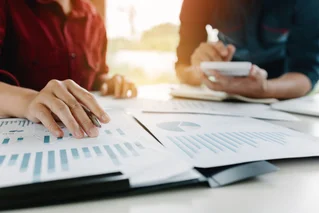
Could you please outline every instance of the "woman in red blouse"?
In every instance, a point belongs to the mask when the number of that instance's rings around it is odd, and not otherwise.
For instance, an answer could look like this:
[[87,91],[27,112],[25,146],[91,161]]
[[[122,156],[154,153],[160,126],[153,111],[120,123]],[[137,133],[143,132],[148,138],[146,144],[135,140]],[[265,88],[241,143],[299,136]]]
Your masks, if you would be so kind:
[[17,117],[26,118],[34,122],[41,122],[57,137],[63,136],[63,132],[55,121],[57,118],[63,122],[76,138],[82,138],[86,134],[91,137],[96,137],[99,131],[90,120],[80,104],[87,106],[103,123],[109,122],[109,117],[88,90],[101,90],[102,95],[113,94],[118,98],[136,97],[136,89],[134,84],[123,77],[118,75],[111,77],[107,75],[108,69],[106,61],[107,38],[103,20],[89,2],[82,0],[0,0],[0,117]]

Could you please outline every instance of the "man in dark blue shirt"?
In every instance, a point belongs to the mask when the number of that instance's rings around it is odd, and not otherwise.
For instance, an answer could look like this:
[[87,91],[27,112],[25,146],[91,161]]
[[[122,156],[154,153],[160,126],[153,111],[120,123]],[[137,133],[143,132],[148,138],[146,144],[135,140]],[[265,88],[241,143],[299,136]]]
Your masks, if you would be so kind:
[[[314,86],[319,79],[319,0],[235,0],[184,0],[181,15],[180,41],[177,51],[178,61],[176,65],[177,76],[184,83],[195,85],[205,83],[210,89],[257,98],[277,98],[282,99],[299,97],[308,93]],[[238,78],[222,76],[217,71],[210,71],[215,77],[215,82],[211,81],[204,75],[192,68],[198,65],[203,61],[249,61],[254,64],[249,77]],[[206,25],[210,25],[214,28],[219,30],[219,42],[211,43],[207,42]]]

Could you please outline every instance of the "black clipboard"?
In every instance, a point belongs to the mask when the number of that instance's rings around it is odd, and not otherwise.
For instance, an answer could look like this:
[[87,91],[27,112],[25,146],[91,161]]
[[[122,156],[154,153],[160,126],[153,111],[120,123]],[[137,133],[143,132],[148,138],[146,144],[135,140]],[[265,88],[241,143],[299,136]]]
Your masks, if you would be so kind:
[[199,185],[205,185],[211,187],[220,187],[238,182],[261,175],[276,171],[279,169],[272,164],[266,161],[261,161],[257,162],[254,162],[210,169],[195,169],[202,174],[202,178],[198,179],[191,179],[183,181],[174,182],[170,182],[163,184],[149,186],[145,187],[133,188],[130,185],[129,178],[120,172],[83,177],[36,183],[9,187],[5,188],[0,188],[0,210],[15,209],[38,206],[66,203],[103,197],[129,195],[150,192],[181,187]]

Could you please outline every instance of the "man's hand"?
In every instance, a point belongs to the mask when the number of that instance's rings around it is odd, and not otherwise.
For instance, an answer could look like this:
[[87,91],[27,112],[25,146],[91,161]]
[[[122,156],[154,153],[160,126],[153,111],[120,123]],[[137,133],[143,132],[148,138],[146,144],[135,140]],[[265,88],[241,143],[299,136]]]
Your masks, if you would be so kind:
[[230,77],[221,75],[218,71],[210,71],[211,75],[215,77],[214,81],[211,81],[209,76],[205,76],[203,80],[204,84],[209,88],[215,91],[222,91],[231,94],[241,95],[246,97],[257,98],[265,98],[267,91],[267,77],[268,75],[266,71],[262,69],[255,65],[253,65],[248,77]]
[[57,123],[55,118],[61,121],[76,138],[84,138],[85,133],[91,137],[97,137],[99,133],[98,130],[91,121],[83,109],[81,104],[85,105],[91,112],[95,114],[102,123],[107,123],[110,119],[101,106],[97,102],[93,95],[81,87],[71,80],[60,81],[56,80],[51,80],[46,86],[46,87],[39,92],[29,97],[27,103],[25,111],[23,116],[36,123],[41,122],[51,133],[57,137],[63,137],[63,132]]
[[236,50],[234,46],[232,45],[225,46],[221,41],[217,41],[219,42],[211,43],[201,43],[199,47],[196,49],[191,57],[191,65],[194,66],[199,66],[201,62],[209,61],[218,62],[226,61],[231,61]]
[[115,75],[111,78],[109,78],[105,80],[100,89],[101,94],[102,96],[114,94],[115,97],[118,98],[133,98],[137,96],[137,89],[134,83],[130,81],[124,77],[120,75]]
[[232,45],[225,46],[221,41],[213,43],[201,43],[197,49],[194,52],[191,57],[191,66],[182,65],[178,65],[176,68],[177,75],[183,84],[184,83],[196,86],[202,85],[203,76],[200,70],[199,66],[201,62],[210,61],[231,61],[236,50],[234,46]]

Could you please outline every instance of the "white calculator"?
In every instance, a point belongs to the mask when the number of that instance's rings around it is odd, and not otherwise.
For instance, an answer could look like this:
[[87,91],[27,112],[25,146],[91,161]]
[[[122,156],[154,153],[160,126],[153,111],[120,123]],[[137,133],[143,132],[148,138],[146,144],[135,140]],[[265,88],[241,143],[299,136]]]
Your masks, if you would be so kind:
[[215,70],[219,72],[223,75],[227,76],[242,77],[248,76],[252,67],[252,63],[248,62],[202,62],[200,65],[201,70],[208,76],[210,76],[209,70]]

